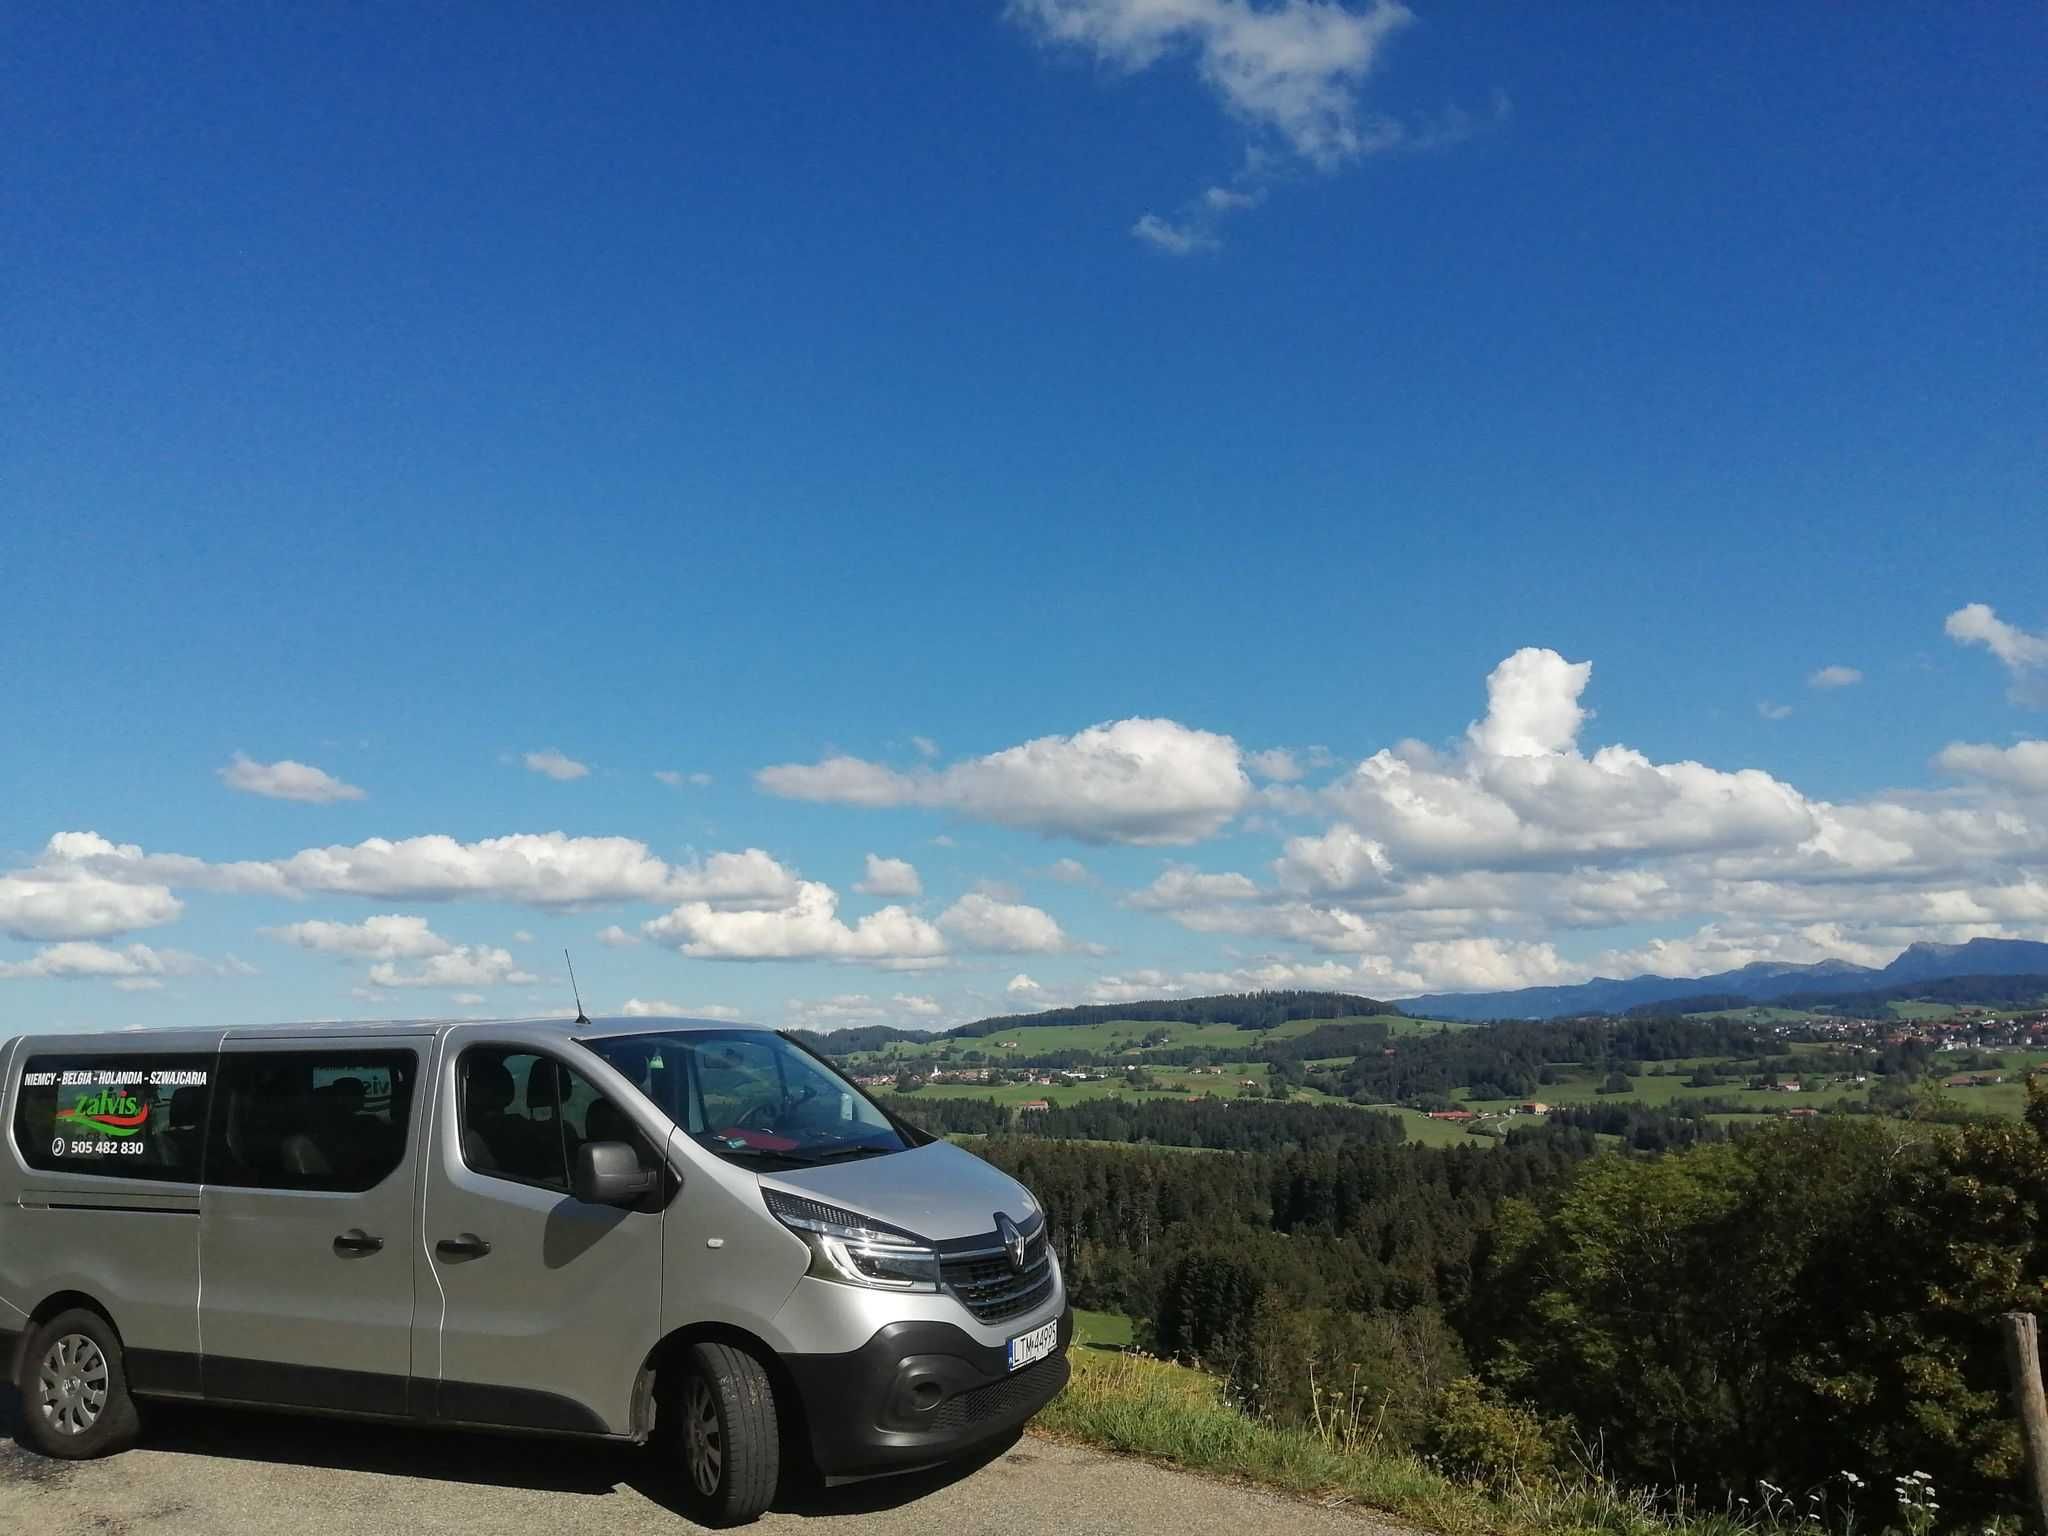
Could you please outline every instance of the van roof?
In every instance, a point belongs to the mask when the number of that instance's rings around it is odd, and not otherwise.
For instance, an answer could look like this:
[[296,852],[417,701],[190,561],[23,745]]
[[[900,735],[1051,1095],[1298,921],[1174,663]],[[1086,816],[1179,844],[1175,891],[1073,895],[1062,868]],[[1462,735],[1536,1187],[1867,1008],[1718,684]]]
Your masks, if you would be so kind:
[[592,1018],[583,1023],[557,1016],[495,1019],[311,1020],[292,1023],[112,1030],[83,1035],[68,1031],[45,1036],[27,1035],[33,1049],[37,1039],[63,1039],[70,1048],[89,1040],[93,1049],[119,1051],[126,1044],[161,1046],[167,1037],[176,1036],[186,1041],[209,1036],[223,1041],[360,1034],[434,1036],[453,1031],[512,1029],[550,1031],[568,1038],[602,1038],[655,1032],[732,1029],[767,1030],[767,1026],[739,1021],[679,1016],[611,1016]]

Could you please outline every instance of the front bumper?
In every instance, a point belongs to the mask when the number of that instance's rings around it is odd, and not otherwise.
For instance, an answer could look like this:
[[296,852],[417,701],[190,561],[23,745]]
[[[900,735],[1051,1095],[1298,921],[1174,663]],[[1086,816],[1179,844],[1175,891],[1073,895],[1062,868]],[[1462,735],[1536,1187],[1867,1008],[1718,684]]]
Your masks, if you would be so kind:
[[907,1320],[882,1327],[863,1347],[844,1354],[784,1356],[800,1395],[818,1472],[830,1477],[852,1476],[919,1467],[945,1461],[1017,1429],[1055,1397],[1068,1381],[1073,1319],[1070,1306],[1059,1317],[1058,1346],[1052,1355],[1011,1373],[1003,1346],[983,1346],[953,1324]]

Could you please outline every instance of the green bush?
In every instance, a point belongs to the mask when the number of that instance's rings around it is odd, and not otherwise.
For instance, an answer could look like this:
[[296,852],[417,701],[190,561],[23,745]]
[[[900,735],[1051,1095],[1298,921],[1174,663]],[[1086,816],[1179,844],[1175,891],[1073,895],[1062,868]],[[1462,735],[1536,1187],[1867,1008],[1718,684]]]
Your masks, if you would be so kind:
[[1504,1488],[1548,1482],[1559,1464],[1562,1435],[1561,1426],[1506,1398],[1469,1375],[1450,1382],[1440,1392],[1424,1440],[1424,1449],[1448,1474],[1477,1480],[1493,1488]]

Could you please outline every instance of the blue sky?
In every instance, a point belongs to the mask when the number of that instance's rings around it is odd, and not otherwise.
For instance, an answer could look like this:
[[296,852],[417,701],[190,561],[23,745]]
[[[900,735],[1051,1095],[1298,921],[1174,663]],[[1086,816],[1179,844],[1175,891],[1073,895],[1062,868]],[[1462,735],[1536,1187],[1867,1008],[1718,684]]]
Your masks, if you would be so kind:
[[777,1021],[938,1024],[1052,1002],[1295,983],[1385,994],[1892,952],[1913,939],[2048,935],[2048,520],[2043,507],[2043,17],[2036,6],[1726,13],[1033,0],[919,9],[441,7],[20,8],[1,20],[9,174],[0,184],[0,552],[7,749],[0,757],[0,1027],[553,1009],[570,944],[592,1009],[673,1004]]

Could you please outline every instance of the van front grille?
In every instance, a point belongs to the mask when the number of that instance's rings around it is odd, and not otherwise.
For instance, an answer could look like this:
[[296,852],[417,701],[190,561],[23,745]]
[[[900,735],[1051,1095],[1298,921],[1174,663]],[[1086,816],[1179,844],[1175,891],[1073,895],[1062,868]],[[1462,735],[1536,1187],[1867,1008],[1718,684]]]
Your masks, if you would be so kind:
[[941,1405],[931,1418],[930,1429],[958,1433],[988,1420],[998,1418],[1014,1422],[1040,1410],[1066,1383],[1070,1371],[1066,1359],[1062,1356],[1036,1362],[1002,1380],[958,1394]]
[[1013,1269],[1008,1254],[998,1247],[944,1259],[941,1273],[945,1286],[980,1322],[998,1323],[1022,1316],[1042,1305],[1052,1292],[1053,1282],[1050,1253],[1043,1225],[1027,1239],[1024,1267]]

